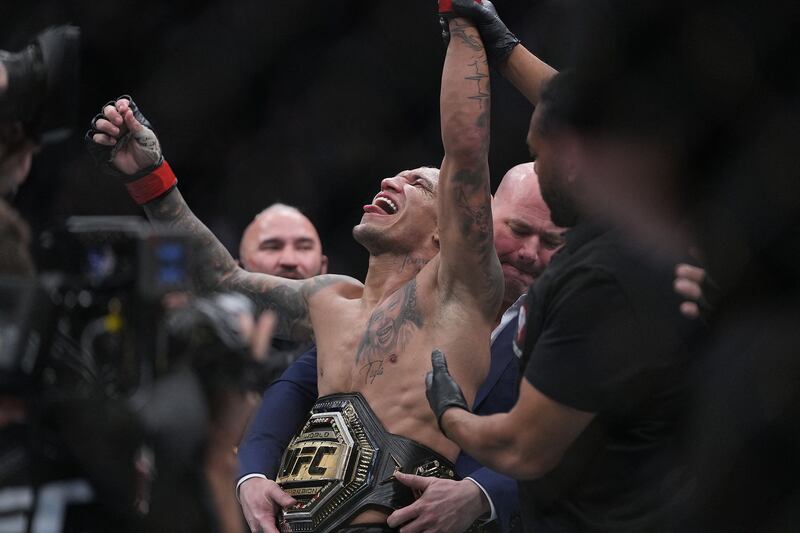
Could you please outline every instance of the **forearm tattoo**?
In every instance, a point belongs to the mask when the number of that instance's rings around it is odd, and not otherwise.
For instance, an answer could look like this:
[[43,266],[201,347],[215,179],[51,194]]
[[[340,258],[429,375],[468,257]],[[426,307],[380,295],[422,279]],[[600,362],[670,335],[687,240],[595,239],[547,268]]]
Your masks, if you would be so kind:
[[470,35],[465,31],[472,26],[463,22],[463,21],[456,19],[453,22],[453,27],[450,28],[451,38],[455,37],[459,39],[471,49],[478,52],[485,50],[482,43],[475,35]]
[[155,225],[187,233],[196,239],[196,247],[192,280],[199,291],[209,291],[218,290],[223,280],[234,272],[237,268],[237,264],[224,247],[213,234],[191,211],[178,190],[176,188],[165,196],[145,205],[144,209],[148,217]]
[[[487,70],[485,61],[482,62],[477,59],[468,65],[475,69],[475,73],[465,77],[465,80],[475,81],[476,87],[476,93],[467,97],[468,99],[477,101],[482,110],[486,104],[488,106],[490,95],[488,87],[488,82],[489,76],[488,72],[483,72],[483,70]],[[485,125],[488,129],[488,115],[485,121]],[[481,87],[482,81],[487,86],[485,89]],[[483,126],[484,124],[479,123],[479,126]]]
[[224,247],[213,234],[191,211],[177,190],[173,190],[167,196],[145,205],[145,212],[154,224],[188,233],[197,239],[196,254],[193,263],[192,279],[198,291],[205,292],[218,290],[235,291],[245,294],[262,310],[276,311],[277,321],[274,336],[281,338],[302,341],[314,339],[308,311],[308,300],[322,289],[340,280],[340,276],[330,275],[319,276],[303,281],[288,280],[262,274],[246,272],[239,267]]
[[[490,139],[490,81],[487,60],[476,29],[462,21],[456,19],[450,33],[460,39],[450,45],[462,48],[449,51],[453,56],[449,57],[451,72],[449,77],[443,76],[448,83],[459,84],[451,87],[461,97],[443,101],[443,116],[448,113],[454,116],[459,110],[462,122],[460,129],[448,132],[451,139],[466,135],[477,137],[480,141],[472,153],[476,155],[472,160],[462,161],[443,187],[442,212],[452,217],[456,226],[460,250],[459,261],[469,263],[469,285],[477,297],[487,304],[485,310],[493,318],[496,311],[494,304],[502,300],[503,290],[502,276],[494,249],[487,159]],[[456,82],[459,70],[464,81]],[[452,124],[443,119],[442,124]]]

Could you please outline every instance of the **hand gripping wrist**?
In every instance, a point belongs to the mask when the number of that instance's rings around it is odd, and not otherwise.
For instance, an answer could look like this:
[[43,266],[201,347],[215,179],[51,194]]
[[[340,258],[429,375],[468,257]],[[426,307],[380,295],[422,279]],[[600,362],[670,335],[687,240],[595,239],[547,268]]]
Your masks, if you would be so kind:
[[493,66],[498,66],[505,61],[520,41],[507,27],[499,17],[491,1],[487,0],[477,3],[473,0],[450,0],[452,12],[450,16],[458,16],[468,18],[477,26],[486,50],[489,62]]
[[432,365],[433,370],[426,375],[426,395],[430,405],[436,417],[441,431],[446,434],[442,425],[442,416],[447,409],[454,407],[469,411],[469,407],[459,386],[452,377],[449,372],[444,354],[438,350],[434,350],[431,355]]
[[[453,0],[439,0],[438,3],[439,23],[441,28],[443,41],[445,49],[449,44],[450,37],[449,24],[449,20],[456,15],[453,10]],[[484,0],[467,0],[474,3],[480,4]]]

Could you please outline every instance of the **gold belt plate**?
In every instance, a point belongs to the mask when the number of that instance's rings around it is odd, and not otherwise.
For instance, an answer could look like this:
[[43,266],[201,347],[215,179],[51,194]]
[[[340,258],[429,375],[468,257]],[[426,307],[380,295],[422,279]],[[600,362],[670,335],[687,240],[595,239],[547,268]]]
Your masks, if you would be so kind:
[[313,413],[297,436],[291,441],[284,454],[276,481],[285,492],[297,500],[298,504],[284,511],[280,529],[287,531],[313,531],[339,506],[351,498],[366,485],[376,451],[368,438],[352,404],[348,402],[340,411]]

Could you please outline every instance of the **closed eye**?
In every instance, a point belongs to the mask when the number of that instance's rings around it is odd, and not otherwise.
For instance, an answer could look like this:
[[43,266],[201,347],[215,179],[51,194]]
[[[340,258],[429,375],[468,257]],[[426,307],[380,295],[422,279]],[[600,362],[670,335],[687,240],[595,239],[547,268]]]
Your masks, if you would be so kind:
[[516,237],[525,237],[531,235],[533,232],[532,228],[512,222],[507,224],[508,226]]
[[433,187],[426,179],[422,178],[418,178],[417,180],[412,183],[413,186],[421,189],[429,195],[433,195]]
[[269,240],[262,241],[259,246],[259,250],[271,250],[273,251],[282,249],[285,245],[285,241],[273,239],[267,239]]
[[561,235],[551,234],[547,234],[542,237],[542,241],[545,247],[549,249],[555,249],[562,245],[564,241],[563,237]]

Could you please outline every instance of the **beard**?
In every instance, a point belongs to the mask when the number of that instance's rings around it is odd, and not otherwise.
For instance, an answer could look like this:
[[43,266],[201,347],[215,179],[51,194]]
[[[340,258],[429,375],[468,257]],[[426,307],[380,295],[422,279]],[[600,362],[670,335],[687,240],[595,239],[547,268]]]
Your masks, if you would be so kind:
[[548,175],[539,174],[539,182],[541,194],[550,211],[552,222],[556,225],[565,228],[569,228],[575,226],[578,220],[578,212],[577,205],[571,193],[566,179],[559,172],[553,172]]
[[352,232],[354,239],[366,249],[371,256],[377,256],[392,252],[397,252],[397,248],[396,243],[392,242],[387,236],[385,229],[372,226],[365,224],[358,224],[353,228]]

